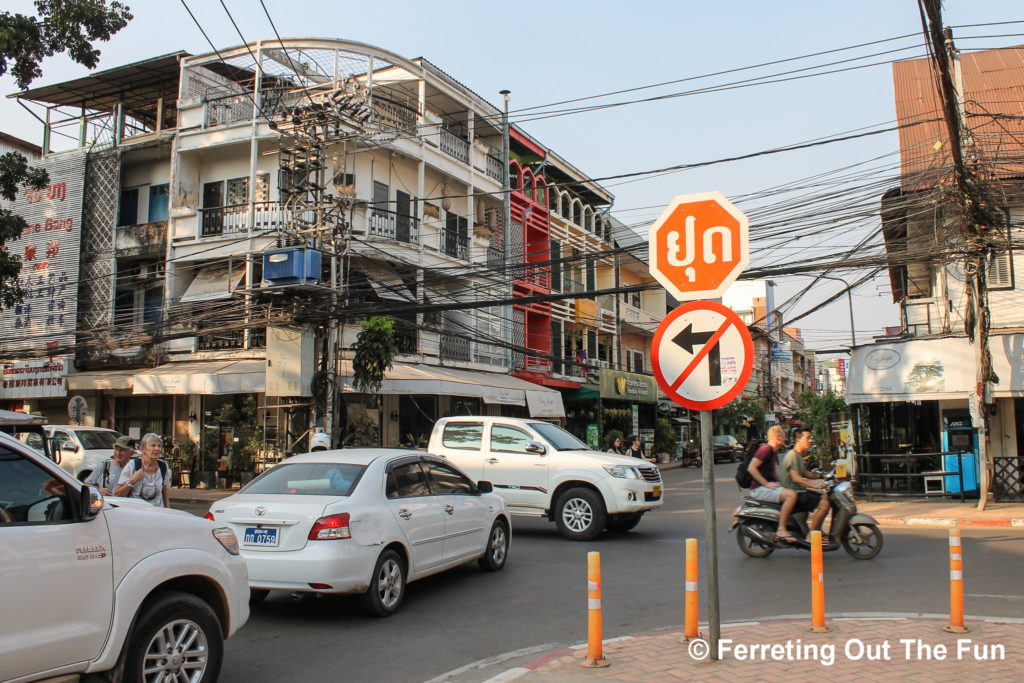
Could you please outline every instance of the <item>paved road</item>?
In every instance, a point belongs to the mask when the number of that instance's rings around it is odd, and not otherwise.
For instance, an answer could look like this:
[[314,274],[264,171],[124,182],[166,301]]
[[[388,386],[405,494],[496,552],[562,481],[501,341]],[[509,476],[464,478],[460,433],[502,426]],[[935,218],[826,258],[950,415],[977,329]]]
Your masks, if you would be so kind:
[[[509,565],[498,574],[483,574],[473,564],[411,585],[402,612],[386,620],[362,617],[353,598],[333,597],[294,601],[286,594],[274,594],[262,605],[255,607],[248,624],[229,642],[221,681],[259,681],[303,676],[307,680],[423,681],[477,660],[522,648],[578,642],[586,637],[586,554],[591,550],[601,551],[605,638],[682,624],[684,538],[691,536],[703,540],[702,489],[697,469],[665,471],[666,507],[649,515],[631,533],[609,536],[588,544],[563,541],[548,522],[515,520]],[[948,609],[948,560],[945,530],[886,529],[884,550],[874,561],[856,561],[841,551],[825,555],[828,612],[942,612]],[[716,466],[719,490],[719,545],[722,619],[733,620],[809,612],[809,554],[787,549],[759,561],[742,555],[727,530],[738,495],[731,477],[735,465]],[[1024,533],[1011,530],[964,530],[967,613],[994,616],[1019,616],[1024,605],[1024,577],[1018,570],[1024,555]]]

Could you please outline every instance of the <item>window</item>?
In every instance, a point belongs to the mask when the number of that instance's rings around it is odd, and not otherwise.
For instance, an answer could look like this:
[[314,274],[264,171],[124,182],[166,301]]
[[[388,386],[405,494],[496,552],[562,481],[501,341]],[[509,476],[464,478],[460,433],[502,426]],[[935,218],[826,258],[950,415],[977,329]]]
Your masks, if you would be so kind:
[[550,255],[551,265],[550,269],[551,281],[551,290],[558,293],[562,288],[562,271],[561,252],[562,254],[561,244],[557,241],[552,239],[550,242]]
[[167,220],[168,214],[168,184],[162,184],[149,187],[148,210],[148,222],[155,222]]
[[1010,249],[994,255],[989,267],[987,276],[989,289],[1014,289],[1013,268]]
[[334,496],[348,496],[355,487],[365,469],[364,465],[335,463],[282,463],[260,476],[238,493],[243,494],[319,495]]
[[559,374],[563,372],[562,353],[562,325],[560,321],[551,320],[551,353],[553,357],[552,367],[552,371]]
[[373,186],[373,203],[377,209],[384,210],[388,210],[389,196],[389,186],[386,184],[378,181],[374,181]]
[[132,189],[122,190],[120,198],[117,227],[138,225],[138,213],[139,191],[137,187]]
[[591,292],[596,290],[596,261],[594,257],[587,257],[585,265],[586,271],[586,291]]
[[500,425],[493,425],[491,432],[490,450],[496,452],[523,453],[527,453],[526,445],[534,440],[526,433],[518,429],[512,427]]
[[644,373],[644,351],[634,350],[625,351],[627,363],[627,371],[637,373]]
[[435,493],[442,495],[473,495],[474,487],[471,481],[448,465],[443,463],[428,460],[423,463],[429,473],[430,479]]
[[248,193],[249,177],[243,177],[226,180],[226,197],[225,206],[240,206],[248,203],[249,199]]
[[388,474],[386,492],[387,498],[400,498],[430,496],[431,492],[426,472],[418,460],[397,465],[391,468]]
[[442,445],[447,448],[471,450],[478,450],[481,448],[483,427],[482,423],[463,423],[457,422],[446,424],[444,430],[442,438]]
[[0,516],[0,526],[21,523],[60,522],[72,519],[72,509],[69,503],[67,488],[62,482],[44,469],[20,455],[0,446],[0,508],[3,512]]

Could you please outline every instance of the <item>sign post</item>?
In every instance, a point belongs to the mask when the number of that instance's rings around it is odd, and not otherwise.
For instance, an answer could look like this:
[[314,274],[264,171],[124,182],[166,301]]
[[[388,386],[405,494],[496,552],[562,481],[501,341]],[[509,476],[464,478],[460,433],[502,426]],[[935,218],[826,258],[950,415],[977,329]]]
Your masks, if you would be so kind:
[[753,370],[753,343],[746,325],[733,311],[715,302],[693,300],[720,297],[749,263],[748,219],[718,192],[676,197],[649,230],[650,273],[678,300],[691,302],[677,307],[660,323],[652,344],[652,363],[656,379],[664,392],[678,404],[700,412],[704,496],[709,636],[709,657],[718,660],[720,629],[716,504],[715,497],[712,410],[725,405],[741,394]]

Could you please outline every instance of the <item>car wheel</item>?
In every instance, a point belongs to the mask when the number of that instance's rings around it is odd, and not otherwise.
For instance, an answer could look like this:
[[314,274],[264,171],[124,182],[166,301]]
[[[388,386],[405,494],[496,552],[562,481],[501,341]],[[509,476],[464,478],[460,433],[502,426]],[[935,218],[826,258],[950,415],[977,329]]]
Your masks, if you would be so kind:
[[180,592],[167,592],[159,595],[140,612],[129,636],[123,656],[123,675],[117,678],[130,681],[186,680],[197,683],[217,680],[223,659],[223,638],[220,624],[216,615],[208,604],[194,595]]
[[268,596],[270,591],[266,589],[260,589],[250,588],[249,605],[256,605],[262,603]]
[[404,598],[406,587],[406,571],[404,563],[398,553],[389,549],[381,553],[377,560],[371,578],[369,587],[362,597],[362,604],[364,609],[369,615],[379,617],[386,617],[396,613]]
[[598,536],[605,526],[606,510],[600,495],[590,489],[581,487],[569,489],[560,496],[556,505],[556,524],[563,537],[578,541],[588,541]]
[[634,513],[630,514],[610,515],[607,525],[608,530],[614,532],[627,532],[638,525],[642,517],[643,513]]
[[510,540],[507,523],[503,519],[499,519],[494,522],[490,532],[485,553],[478,561],[480,568],[485,571],[497,571],[502,569],[506,562]]

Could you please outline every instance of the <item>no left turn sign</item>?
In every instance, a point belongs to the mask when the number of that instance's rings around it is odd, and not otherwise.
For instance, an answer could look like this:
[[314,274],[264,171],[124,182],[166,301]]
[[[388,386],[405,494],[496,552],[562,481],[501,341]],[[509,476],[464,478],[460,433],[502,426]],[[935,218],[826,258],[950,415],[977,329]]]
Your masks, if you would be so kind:
[[693,410],[712,410],[726,405],[742,392],[752,372],[753,360],[753,343],[747,327],[735,312],[719,303],[708,301],[695,301],[681,305],[670,313],[659,326],[652,343],[652,362],[655,376],[663,391],[678,404]]

